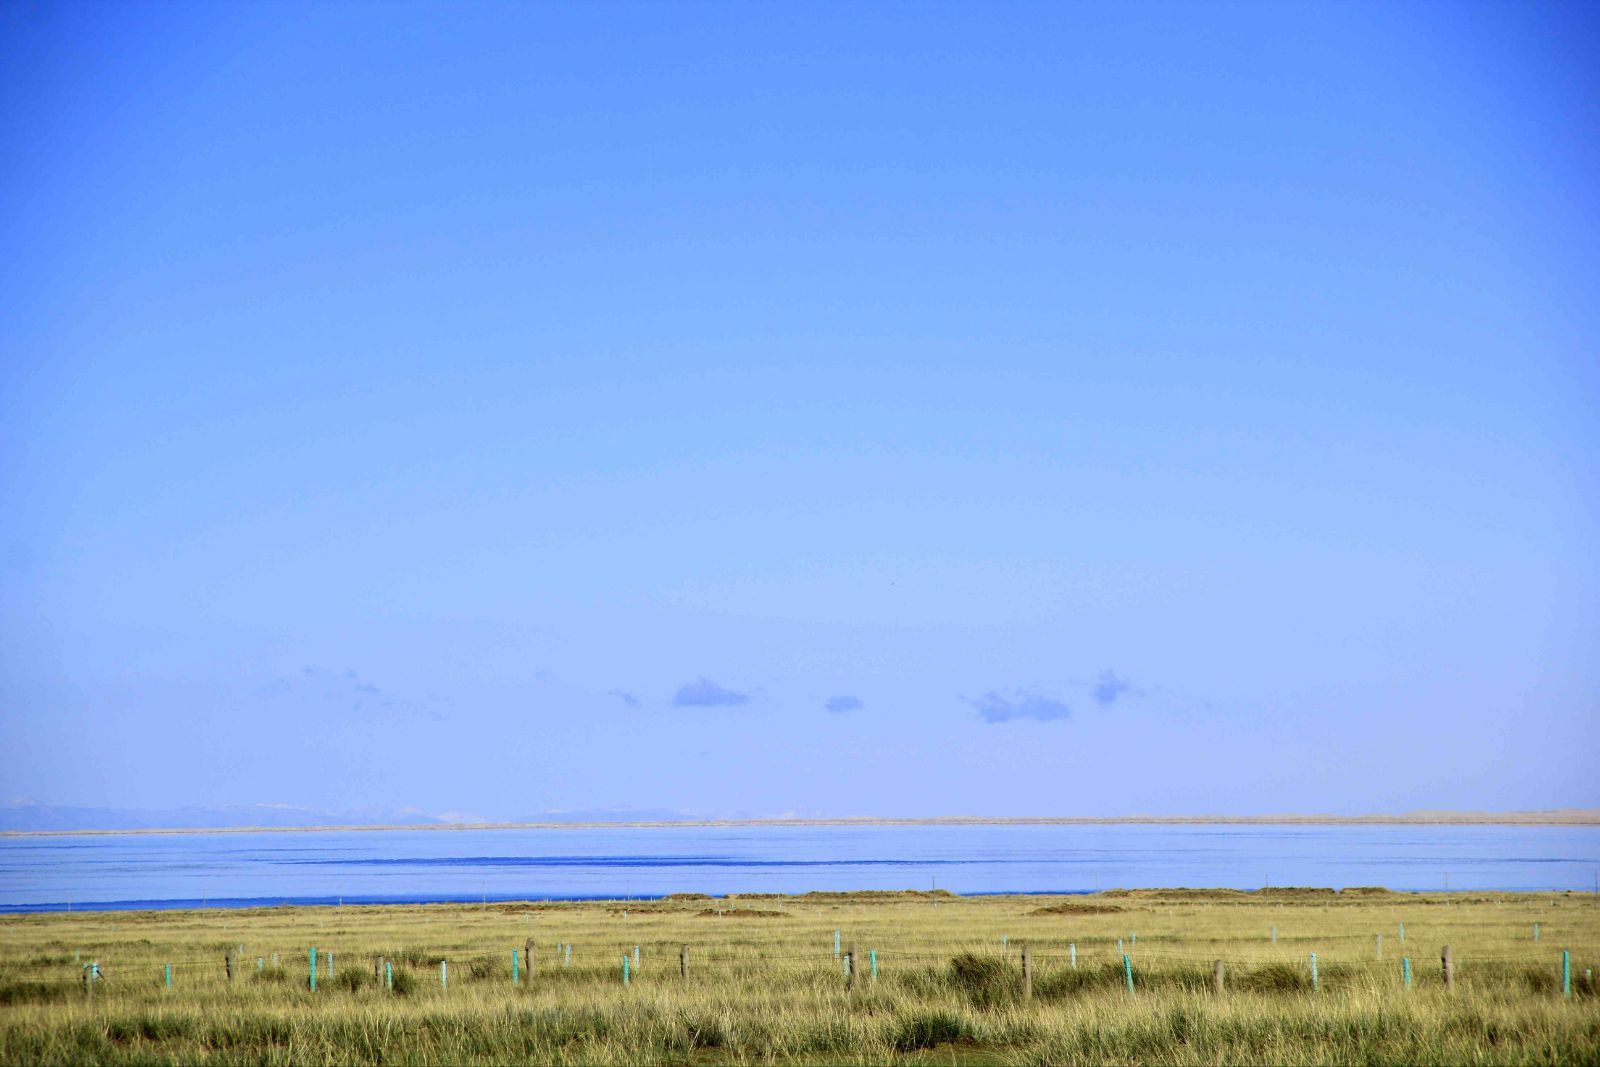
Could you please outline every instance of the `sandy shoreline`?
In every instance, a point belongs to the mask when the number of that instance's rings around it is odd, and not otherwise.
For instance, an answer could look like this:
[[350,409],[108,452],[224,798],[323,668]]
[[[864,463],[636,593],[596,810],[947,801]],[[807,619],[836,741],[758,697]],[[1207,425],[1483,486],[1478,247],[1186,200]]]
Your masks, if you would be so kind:
[[80,836],[379,831],[467,831],[529,829],[631,829],[656,828],[795,827],[1051,826],[1182,825],[1395,826],[1600,826],[1600,809],[1560,809],[1547,811],[1488,813],[1437,811],[1349,816],[1304,814],[1222,816],[1014,817],[969,817],[887,818],[871,817],[616,821],[414,824],[188,828],[147,828],[104,830],[0,830],[0,837]]

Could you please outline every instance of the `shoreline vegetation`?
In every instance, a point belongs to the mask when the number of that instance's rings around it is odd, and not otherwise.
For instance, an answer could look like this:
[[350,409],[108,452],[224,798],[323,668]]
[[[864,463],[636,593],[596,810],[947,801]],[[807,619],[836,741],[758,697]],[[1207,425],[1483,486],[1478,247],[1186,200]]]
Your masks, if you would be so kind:
[[94,829],[37,829],[0,831],[0,837],[86,836],[196,834],[510,830],[521,829],[591,829],[789,827],[869,827],[1111,825],[1444,826],[1600,826],[1600,809],[1567,808],[1532,811],[1497,812],[1418,811],[1409,813],[1352,815],[1302,814],[1171,816],[1145,815],[1097,817],[1052,816],[1012,817],[951,816],[916,818],[855,817],[581,821],[471,822],[418,824],[351,824],[304,826],[267,826]]
[[1599,1056],[1600,895],[1494,892],[1455,895],[1285,888],[1263,891],[1117,890],[1086,896],[958,896],[947,891],[709,895],[685,893],[651,901],[505,902],[483,905],[267,907],[238,912],[194,911],[29,915],[0,923],[0,1063],[682,1064],[1095,1064],[1596,1063]]

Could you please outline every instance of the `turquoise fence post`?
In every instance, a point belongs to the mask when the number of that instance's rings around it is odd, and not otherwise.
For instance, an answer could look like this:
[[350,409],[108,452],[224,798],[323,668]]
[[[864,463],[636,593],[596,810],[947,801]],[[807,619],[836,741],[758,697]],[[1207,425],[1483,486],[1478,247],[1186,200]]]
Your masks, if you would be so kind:
[[1412,974],[1411,959],[1405,956],[1402,960],[1402,971],[1404,987],[1408,992],[1412,987]]
[[1537,922],[1532,924],[1532,940],[1537,943],[1540,939],[1540,926]]
[[834,932],[834,947],[833,952],[836,959],[840,958],[841,952],[841,937],[840,932],[837,928]]
[[311,947],[309,951],[309,989],[314,992],[317,986],[317,951],[315,947]]
[[447,961],[441,959],[440,964],[440,974],[441,988],[447,988]]
[[172,976],[171,963],[164,964],[164,984],[167,989],[170,989],[172,985]]
[[1317,960],[1316,954],[1312,953],[1310,956],[1310,973],[1313,992],[1318,991],[1319,987]]
[[264,957],[258,957],[258,974],[264,970]]
[[1562,987],[1564,997],[1570,999],[1572,995],[1570,959],[1570,954],[1569,950],[1563,950],[1562,955]]
[[515,949],[511,950],[512,964],[512,982],[514,986],[519,984],[519,950]]
[[1069,943],[1069,956],[1070,964],[1073,969],[1076,969],[1077,965],[1077,955],[1075,943]]
[[869,949],[869,957],[872,979],[876,980],[878,976],[878,969],[877,958],[875,949]]
[[1134,991],[1134,983],[1131,959],[1128,955],[1123,954],[1123,962],[1126,990],[1131,995]]
[[385,961],[385,980],[386,988],[392,992],[393,988],[393,969],[391,961]]
[[622,978],[622,982],[625,987],[630,984],[630,958],[625,952],[622,957],[622,969],[621,974]]

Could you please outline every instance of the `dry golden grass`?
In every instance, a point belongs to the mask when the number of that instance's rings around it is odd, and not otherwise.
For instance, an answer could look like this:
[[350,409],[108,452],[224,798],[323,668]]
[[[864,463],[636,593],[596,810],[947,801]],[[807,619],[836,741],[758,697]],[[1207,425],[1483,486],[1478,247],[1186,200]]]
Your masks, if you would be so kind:
[[[1600,964],[1600,900],[1581,894],[1428,895],[1280,890],[1258,893],[1146,891],[1078,897],[960,897],[927,893],[683,898],[660,901],[269,909],[8,916],[0,933],[0,1061],[7,1062],[551,1062],[556,1063],[877,1062],[1095,1063],[1600,1062],[1600,1014],[1589,970]],[[850,991],[834,951],[834,931],[859,950],[858,981]],[[533,941],[534,973],[512,986],[511,954]],[[1027,942],[1033,962],[1033,998],[1021,999],[1019,949]],[[399,988],[392,992],[371,977],[377,956],[394,961]],[[1458,963],[1455,989],[1444,989],[1438,958],[1448,942]],[[1561,949],[1571,950],[1575,995],[1561,996]],[[97,960],[105,978],[86,998],[80,968]],[[1210,988],[1213,960],[1224,959],[1229,989],[1219,998]],[[641,963],[624,988],[621,959],[638,945]],[[1126,992],[1118,939],[1132,961],[1136,991]],[[319,989],[308,989],[308,949],[319,952]],[[235,981],[224,978],[223,954],[241,947]],[[1401,984],[1401,956],[1413,959],[1415,989]],[[678,951],[691,945],[689,977],[679,975]],[[1310,954],[1318,956],[1319,988],[1310,986]],[[439,960],[447,960],[448,987],[441,987]]]

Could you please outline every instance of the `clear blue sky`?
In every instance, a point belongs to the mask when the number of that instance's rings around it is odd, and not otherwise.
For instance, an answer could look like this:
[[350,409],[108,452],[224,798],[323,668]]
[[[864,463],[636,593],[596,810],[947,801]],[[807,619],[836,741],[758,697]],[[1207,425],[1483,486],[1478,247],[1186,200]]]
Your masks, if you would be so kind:
[[0,6],[0,790],[59,804],[405,806],[494,817],[603,806],[766,814],[1081,814],[1509,808],[1600,804],[1600,211],[1600,9],[1591,4],[573,4],[18,4]]

